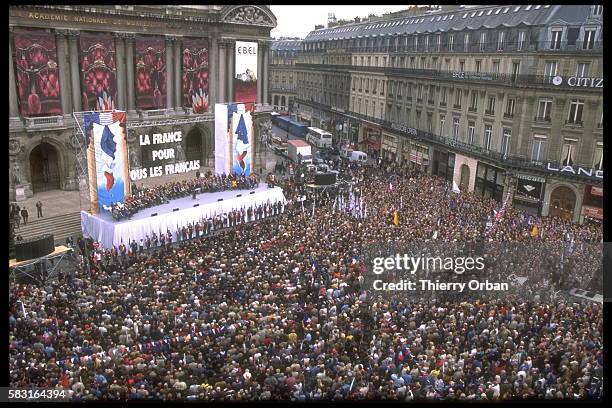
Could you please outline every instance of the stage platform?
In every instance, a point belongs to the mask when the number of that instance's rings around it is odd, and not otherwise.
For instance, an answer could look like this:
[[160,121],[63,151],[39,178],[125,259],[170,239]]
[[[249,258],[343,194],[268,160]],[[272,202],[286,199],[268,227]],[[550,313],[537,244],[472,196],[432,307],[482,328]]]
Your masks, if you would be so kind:
[[9,260],[9,268],[12,268],[26,265],[37,261],[44,258],[53,258],[68,252],[72,250],[66,246],[60,245],[62,246],[56,246],[53,252],[43,257],[17,262],[15,258]]
[[[158,235],[160,231],[164,233],[169,229],[174,233],[178,227],[197,222],[202,218],[206,218],[238,209],[279,201],[285,204],[286,200],[280,187],[270,188],[263,184],[252,190],[231,190],[213,193],[200,193],[195,200],[190,196],[170,201],[170,203],[141,210],[128,220],[114,221],[109,213],[92,215],[85,211],[81,211],[81,224],[84,237],[88,236],[99,242],[104,248],[109,248],[122,242],[126,245],[133,239],[138,242],[147,235],[152,236],[154,231]],[[200,206],[194,207],[195,203]],[[156,217],[151,215],[157,213]],[[177,207],[179,211],[174,211]]]

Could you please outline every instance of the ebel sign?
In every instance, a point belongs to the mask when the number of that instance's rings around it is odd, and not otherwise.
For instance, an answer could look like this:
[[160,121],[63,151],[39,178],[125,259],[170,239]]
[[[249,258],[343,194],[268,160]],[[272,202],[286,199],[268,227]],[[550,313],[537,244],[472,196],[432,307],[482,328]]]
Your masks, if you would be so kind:
[[603,179],[603,170],[585,169],[581,167],[577,166],[576,167],[567,165],[568,166],[563,166],[559,168],[554,166],[556,165],[551,163],[547,163],[547,170],[550,171],[565,174],[570,173],[576,175],[581,175],[589,177],[593,177]]
[[[572,87],[576,87],[599,88],[603,88],[603,78],[587,77],[574,77],[567,78],[566,85]],[[562,85],[563,83],[563,77],[559,76],[555,76],[552,80],[552,83],[557,86]]]

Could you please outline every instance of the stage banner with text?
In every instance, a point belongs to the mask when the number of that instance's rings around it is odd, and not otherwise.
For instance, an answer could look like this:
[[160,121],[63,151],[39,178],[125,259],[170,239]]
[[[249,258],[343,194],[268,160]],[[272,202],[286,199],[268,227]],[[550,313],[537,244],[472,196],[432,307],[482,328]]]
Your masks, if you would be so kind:
[[[109,211],[112,203],[122,203],[129,190],[127,153],[126,146],[126,113],[122,111],[112,112],[94,112],[84,115],[84,129],[89,129],[88,133],[93,139],[95,154],[95,174],[97,182],[96,189],[100,212]],[[96,197],[91,197],[94,203]]]
[[137,108],[145,110],[152,109],[161,109],[165,108],[166,102],[166,64],[165,39],[157,37],[137,37],[135,43],[134,63],[135,65],[135,88],[136,104]]
[[83,110],[88,111],[109,111],[115,108],[117,97],[115,44],[113,34],[93,33],[82,32],[80,36],[80,51],[82,90],[82,102]]
[[[33,117],[62,114],[60,98],[60,86],[56,42],[54,34],[43,30],[14,28],[14,47],[15,51],[14,58],[15,73],[19,107],[21,115],[25,117]],[[65,65],[62,69],[68,69]]]
[[234,102],[257,102],[257,88],[258,56],[258,44],[255,42],[248,42],[236,41],[235,46],[235,67],[234,90]]
[[215,109],[215,173],[230,173],[248,176],[251,174],[254,154],[254,130],[253,123],[254,103],[240,104],[234,104],[216,104]]
[[192,108],[193,112],[198,114],[208,112],[209,108],[209,87],[208,74],[209,64],[208,39],[202,38],[184,38],[183,43],[182,62],[183,66],[182,71],[182,83],[183,105],[185,107]]

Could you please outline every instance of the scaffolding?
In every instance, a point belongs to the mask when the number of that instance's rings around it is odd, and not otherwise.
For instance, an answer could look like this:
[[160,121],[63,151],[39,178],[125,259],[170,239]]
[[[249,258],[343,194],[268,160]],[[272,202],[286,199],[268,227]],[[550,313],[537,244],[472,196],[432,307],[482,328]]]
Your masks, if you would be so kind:
[[28,278],[39,284],[44,284],[49,279],[57,278],[59,272],[63,266],[65,261],[71,260],[76,262],[73,249],[65,246],[57,246],[52,253],[42,257],[19,262],[10,259],[9,265],[10,271],[9,276],[9,280],[12,284],[16,284],[18,279]]

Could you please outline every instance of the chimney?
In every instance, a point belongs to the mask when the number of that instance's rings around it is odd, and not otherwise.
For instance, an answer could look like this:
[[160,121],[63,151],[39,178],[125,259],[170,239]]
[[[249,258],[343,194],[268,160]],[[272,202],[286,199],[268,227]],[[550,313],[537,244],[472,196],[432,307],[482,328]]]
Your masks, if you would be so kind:
[[325,26],[321,24],[317,24],[316,26],[315,24],[315,30],[323,29],[324,27]]

